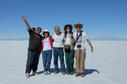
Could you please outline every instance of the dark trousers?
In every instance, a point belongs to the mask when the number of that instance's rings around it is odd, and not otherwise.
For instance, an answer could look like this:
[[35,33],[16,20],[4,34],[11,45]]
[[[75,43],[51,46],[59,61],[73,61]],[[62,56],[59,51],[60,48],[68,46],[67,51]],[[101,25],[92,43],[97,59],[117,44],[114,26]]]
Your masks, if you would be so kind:
[[37,68],[38,66],[40,53],[37,51],[32,50],[28,50],[28,54],[27,59],[26,69],[25,73],[30,73],[32,69],[33,72],[35,72],[37,71]]
[[54,55],[54,59],[55,71],[58,71],[58,57],[59,57],[61,65],[61,71],[64,72],[65,70],[64,57],[64,55],[63,48],[55,48],[53,49],[54,53],[53,51]]
[[74,71],[74,50],[69,51],[71,52],[65,52],[65,56],[67,69],[69,71]]
[[43,63],[44,71],[50,71],[51,60],[52,56],[52,50],[46,50],[48,51],[43,51],[42,53]]

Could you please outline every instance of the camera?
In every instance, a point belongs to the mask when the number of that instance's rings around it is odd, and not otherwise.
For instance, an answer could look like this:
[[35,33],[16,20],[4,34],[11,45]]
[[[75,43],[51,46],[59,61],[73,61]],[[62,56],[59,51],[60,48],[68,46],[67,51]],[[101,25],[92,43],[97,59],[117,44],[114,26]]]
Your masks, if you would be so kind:
[[81,45],[77,45],[77,48],[81,48]]

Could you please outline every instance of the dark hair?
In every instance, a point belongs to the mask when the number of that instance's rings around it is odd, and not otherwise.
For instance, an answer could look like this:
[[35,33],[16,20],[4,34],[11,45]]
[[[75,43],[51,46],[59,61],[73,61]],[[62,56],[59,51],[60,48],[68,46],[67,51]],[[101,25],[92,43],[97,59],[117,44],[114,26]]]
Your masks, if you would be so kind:
[[45,32],[44,30],[43,35],[45,38],[44,33],[48,33],[48,38],[50,35],[50,33],[49,32]]
[[68,32],[72,34],[73,32],[72,33],[73,26],[70,24],[66,24],[64,27],[64,31],[65,37],[66,39],[67,31],[66,30],[68,26],[70,28],[70,32]]
[[35,28],[33,26],[32,31],[35,31]]
[[41,27],[37,27],[38,30],[39,28],[41,32],[42,31]]

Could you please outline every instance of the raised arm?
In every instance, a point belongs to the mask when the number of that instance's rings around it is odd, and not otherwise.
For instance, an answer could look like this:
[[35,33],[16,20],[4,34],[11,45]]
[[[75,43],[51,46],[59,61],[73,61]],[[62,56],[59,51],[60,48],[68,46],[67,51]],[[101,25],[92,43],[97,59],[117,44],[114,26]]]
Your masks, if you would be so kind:
[[22,18],[26,25],[27,30],[29,31],[31,28],[28,22],[27,21],[26,16],[22,16]]

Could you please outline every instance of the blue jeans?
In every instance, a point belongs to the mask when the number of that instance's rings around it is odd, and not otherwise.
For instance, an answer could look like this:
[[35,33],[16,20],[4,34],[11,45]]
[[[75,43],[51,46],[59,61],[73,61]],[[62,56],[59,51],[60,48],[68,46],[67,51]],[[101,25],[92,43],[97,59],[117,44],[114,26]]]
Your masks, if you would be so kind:
[[48,51],[43,51],[42,53],[43,63],[44,71],[50,71],[51,60],[52,56],[52,50],[46,50]]
[[61,71],[64,72],[65,70],[64,57],[64,55],[63,48],[56,48],[52,49],[54,50],[54,59],[55,71],[58,71],[58,57],[59,57],[61,65]]

